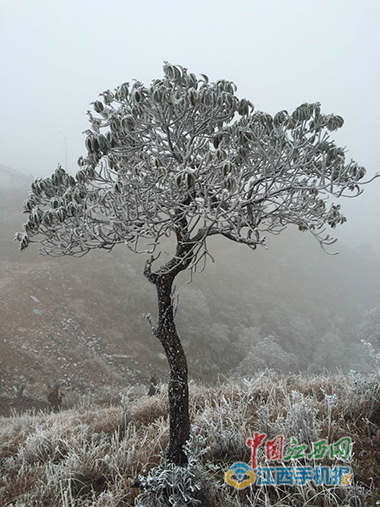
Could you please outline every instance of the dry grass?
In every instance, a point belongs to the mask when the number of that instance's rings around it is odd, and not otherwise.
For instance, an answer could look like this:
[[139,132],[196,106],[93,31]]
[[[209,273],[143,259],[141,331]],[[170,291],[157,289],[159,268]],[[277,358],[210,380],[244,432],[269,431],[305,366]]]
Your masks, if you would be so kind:
[[[338,505],[357,506],[373,505],[380,497],[380,378],[355,375],[313,376],[279,376],[267,371],[250,380],[231,379],[212,388],[193,383],[190,388],[193,441],[189,471],[180,471],[180,480],[186,481],[188,472],[200,482],[211,506],[334,506]],[[138,475],[154,477],[157,485],[165,474],[157,466],[161,461],[160,456],[168,441],[167,400],[165,393],[137,399],[123,395],[121,405],[107,408],[93,405],[84,405],[56,414],[32,414],[0,419],[0,505],[18,507],[74,507],[149,506],[160,505],[150,493],[140,494]],[[224,471],[235,461],[250,462],[250,449],[244,444],[254,431],[265,432],[270,438],[282,433],[286,440],[293,436],[304,443],[326,438],[331,442],[347,435],[354,441],[354,455],[351,463],[355,477],[355,486],[346,488],[318,487],[311,485],[278,488],[254,486],[238,493],[223,482]],[[178,500],[175,506],[189,505]]]

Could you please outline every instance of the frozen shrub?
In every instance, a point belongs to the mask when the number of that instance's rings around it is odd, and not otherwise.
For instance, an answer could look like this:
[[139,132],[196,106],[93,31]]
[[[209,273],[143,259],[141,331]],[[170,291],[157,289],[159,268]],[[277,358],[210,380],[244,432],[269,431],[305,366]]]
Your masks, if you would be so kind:
[[199,462],[199,457],[208,450],[203,447],[206,439],[191,437],[185,447],[185,451],[188,459],[187,465],[182,467],[169,462],[165,458],[161,465],[150,470],[146,476],[139,475],[141,485],[145,491],[136,499],[135,504],[138,507],[153,507],[151,506],[164,507],[170,506],[177,507],[206,507],[208,503],[202,491],[205,482],[204,477],[204,472]]
[[366,350],[366,355],[368,359],[374,370],[375,374],[379,377],[380,377],[380,350],[377,352],[371,343],[364,341],[366,340],[361,340],[361,342],[364,346]]

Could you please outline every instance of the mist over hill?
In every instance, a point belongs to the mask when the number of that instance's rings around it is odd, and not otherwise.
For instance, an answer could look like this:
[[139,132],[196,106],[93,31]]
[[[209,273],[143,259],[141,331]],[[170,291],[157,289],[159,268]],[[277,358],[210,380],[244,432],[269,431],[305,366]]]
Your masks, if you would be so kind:
[[[339,242],[340,255],[326,255],[311,236],[291,228],[280,235],[267,237],[268,251],[262,248],[253,251],[225,240],[210,238],[209,249],[215,259],[187,285],[189,273],[181,274],[177,286],[179,300],[177,324],[187,354],[190,377],[214,382],[220,374],[240,373],[248,376],[265,367],[284,372],[337,370],[369,371],[370,365],[358,337],[358,329],[366,313],[379,303],[380,262],[378,252]],[[153,335],[143,313],[156,315],[156,297],[154,288],[143,276],[144,256],[139,256],[120,246],[110,253],[95,250],[81,259],[38,256],[37,245],[21,253],[12,238],[26,220],[21,210],[32,178],[0,165],[0,287],[0,372],[2,391],[9,392],[24,382],[32,395],[41,396],[44,384],[59,380],[70,388],[84,391],[96,389],[103,385],[122,386],[126,382],[147,383],[152,372],[164,381],[167,374],[166,360],[158,340]]]
[[21,187],[30,184],[32,180],[32,176],[26,176],[25,174],[8,167],[0,163],[0,189],[13,189],[17,187]]

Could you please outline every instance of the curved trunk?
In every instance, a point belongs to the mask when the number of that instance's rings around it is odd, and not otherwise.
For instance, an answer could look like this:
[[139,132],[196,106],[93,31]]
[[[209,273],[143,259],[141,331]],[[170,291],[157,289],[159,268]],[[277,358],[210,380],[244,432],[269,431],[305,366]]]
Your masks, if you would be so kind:
[[[188,373],[186,357],[175,326],[172,293],[173,282],[176,276],[190,265],[193,254],[193,248],[196,242],[192,241],[185,242],[181,240],[183,236],[183,229],[178,228],[177,233],[177,240],[176,256],[155,272],[150,269],[155,258],[151,257],[146,263],[144,271],[145,277],[156,286],[158,301],[158,318],[157,327],[152,329],[153,333],[161,342],[168,360],[170,371],[170,378],[168,388],[170,435],[169,443],[166,453],[169,461],[181,466],[187,464],[187,457],[183,450],[183,446],[189,438],[190,431]],[[186,220],[179,217],[179,221],[186,229]]]
[[168,388],[169,410],[170,436],[169,444],[166,451],[168,460],[178,465],[183,465],[187,463],[187,458],[183,450],[183,446],[190,436],[189,402],[188,379],[187,363],[184,351],[178,335],[174,321],[174,314],[172,300],[171,296],[174,277],[166,275],[158,275],[155,281],[158,299],[158,325],[154,332],[155,336],[159,339],[165,351],[168,361],[170,369],[170,378]]

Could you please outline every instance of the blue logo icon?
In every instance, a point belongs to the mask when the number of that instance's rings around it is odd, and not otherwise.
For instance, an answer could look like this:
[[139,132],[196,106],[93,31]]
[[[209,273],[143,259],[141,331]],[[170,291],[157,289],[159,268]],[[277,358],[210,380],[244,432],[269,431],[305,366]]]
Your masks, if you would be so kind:
[[249,466],[245,463],[241,462],[237,462],[239,463],[236,463],[231,466],[231,470],[232,470],[234,475],[238,478],[239,481],[241,481],[249,469]]

